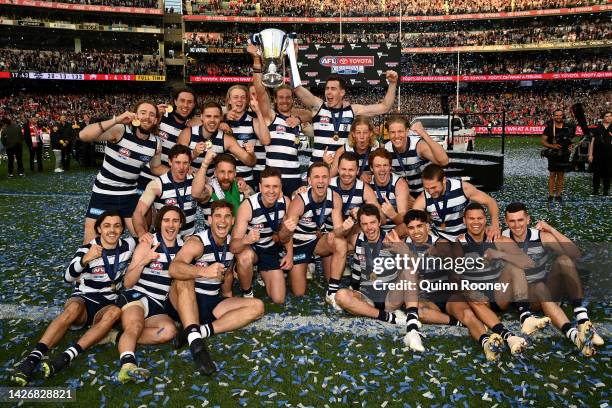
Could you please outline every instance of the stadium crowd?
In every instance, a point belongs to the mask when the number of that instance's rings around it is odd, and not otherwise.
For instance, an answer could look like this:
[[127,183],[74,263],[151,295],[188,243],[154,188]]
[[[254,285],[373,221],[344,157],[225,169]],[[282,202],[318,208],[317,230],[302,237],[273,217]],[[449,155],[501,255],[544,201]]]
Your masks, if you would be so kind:
[[239,65],[236,63],[215,63],[196,61],[186,64],[185,68],[187,75],[206,76],[252,76],[252,66],[244,64]]
[[[461,75],[541,73],[568,73],[575,72],[612,71],[612,57],[596,56],[592,55],[579,58],[575,56],[569,56],[559,52],[557,56],[529,55],[513,56],[511,60],[504,55],[465,54],[460,59]],[[456,75],[456,54],[437,54],[417,55],[403,54],[402,59],[402,74],[407,75]]]
[[[541,125],[550,119],[550,106],[563,107],[567,116],[571,116],[569,108],[573,103],[583,102],[588,123],[593,123],[600,118],[602,107],[609,109],[612,107],[612,92],[608,91],[591,92],[583,91],[551,92],[545,93],[534,91],[522,91],[505,93],[487,94],[474,92],[460,95],[460,108],[468,113],[477,112],[491,113],[506,110],[506,121],[508,125]],[[108,118],[118,111],[128,110],[140,99],[153,97],[155,103],[168,103],[160,94],[107,93],[60,94],[19,93],[21,94],[0,97],[0,117],[8,117],[19,123],[25,123],[29,114],[34,113],[43,124],[57,121],[61,115],[66,115],[69,122],[80,119],[85,115],[95,118]],[[440,94],[415,94],[408,91],[401,94],[401,111],[416,113],[442,113]],[[347,95],[350,100],[372,103],[381,99],[382,95],[380,91],[354,89],[348,91]],[[482,115],[470,118],[471,125],[486,125],[491,121],[498,125],[502,117]],[[211,101],[224,104],[225,91],[207,92],[199,95],[200,100]],[[450,99],[451,110],[454,108],[454,98]]]
[[18,72],[25,71],[64,73],[88,73],[111,74],[138,74],[163,75],[166,70],[163,62],[158,56],[145,56],[141,54],[121,54],[110,51],[106,52],[70,52],[0,49],[0,71]]
[[[612,39],[612,30],[609,25],[609,21],[598,20],[593,22],[577,25],[555,26],[540,25],[520,28],[470,31],[457,31],[422,33],[413,33],[407,32],[402,35],[402,47],[437,47],[460,46],[527,44],[556,41],[569,42]],[[242,47],[247,43],[250,33],[245,33],[226,32],[228,33],[189,33],[185,41],[188,47],[208,46],[225,47]],[[344,33],[342,41],[353,43],[370,43],[393,42],[397,41],[399,36],[398,32],[369,32],[365,31],[357,33]],[[340,37],[338,33],[299,33],[299,39],[302,44],[320,44],[340,42]]]
[[[356,16],[377,16],[398,15],[400,8],[400,0],[388,0],[384,2],[369,0],[354,0],[349,3],[345,1],[321,0],[317,1],[301,0],[289,2],[282,0],[261,0],[258,4],[257,0],[231,0],[228,5],[217,1],[206,2],[199,0],[190,0],[193,14],[212,12],[216,14],[227,15],[265,15],[282,16],[325,17],[342,15],[347,17]],[[606,0],[522,0],[510,1],[496,0],[492,1],[480,0],[456,0],[452,1],[444,0],[402,0],[402,12],[407,15],[434,15],[516,11],[534,9],[550,9],[568,7],[575,7],[606,3]]]
[[[464,46],[521,44],[529,44],[554,41],[569,42],[612,39],[612,31],[608,20],[603,21],[598,20],[588,24],[561,26],[540,26],[509,29],[499,29],[479,31],[461,31],[426,33],[407,33],[403,36],[402,47],[431,47]],[[377,34],[369,34],[357,36],[362,42],[375,42],[381,37]],[[315,43],[320,41],[316,38]]]

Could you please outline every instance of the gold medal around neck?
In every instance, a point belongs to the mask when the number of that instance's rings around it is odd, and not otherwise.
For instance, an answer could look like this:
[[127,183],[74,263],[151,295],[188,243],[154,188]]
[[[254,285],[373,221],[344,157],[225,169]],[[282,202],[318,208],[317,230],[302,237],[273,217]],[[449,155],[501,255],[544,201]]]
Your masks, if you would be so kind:
[[173,107],[174,106],[170,105],[166,107],[166,112],[168,113],[172,113],[173,111]]
[[370,279],[372,282],[376,281],[378,277],[376,273],[372,272],[370,275]]
[[441,222],[440,229],[441,230],[443,230],[443,232],[446,228],[446,224],[444,221],[442,224]]
[[300,145],[301,141],[299,137],[300,136],[295,136],[294,143],[296,145]]
[[142,124],[141,123],[138,119],[133,119],[132,122],[131,122],[134,127],[138,127]]
[[333,138],[334,141],[338,141],[339,139],[339,135],[338,133],[334,133]]
[[213,145],[212,141],[208,140],[205,143],[206,149],[210,149]]
[[117,286],[114,282],[111,286],[111,288],[112,292],[116,292],[117,288]]

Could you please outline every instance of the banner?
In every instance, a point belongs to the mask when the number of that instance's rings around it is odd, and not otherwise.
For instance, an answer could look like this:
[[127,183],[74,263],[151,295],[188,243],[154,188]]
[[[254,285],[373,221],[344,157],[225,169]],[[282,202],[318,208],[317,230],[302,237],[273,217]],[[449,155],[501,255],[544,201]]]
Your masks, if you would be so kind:
[[[597,79],[607,79],[612,78],[612,71],[601,71],[597,72],[560,73],[526,74],[511,74],[489,75],[463,75],[459,76],[459,82],[478,82],[501,81],[548,80],[564,80]],[[400,81],[405,83],[416,82],[457,82],[457,75],[449,75],[447,76],[402,76]]]
[[[515,125],[506,126],[506,135],[541,135],[546,127],[543,125],[531,126]],[[496,126],[492,127],[490,134],[487,126],[477,126],[474,127],[476,134],[485,135],[491,134],[494,135],[502,135],[502,126]],[[582,129],[578,126],[576,129],[576,135],[581,136],[583,135]]]
[[17,21],[17,23],[19,26],[38,27],[43,27],[44,25],[45,24],[41,21],[33,20],[21,20]]
[[214,83],[247,83],[251,81],[252,77],[225,76],[224,76],[189,76],[189,82]]
[[565,42],[561,41],[532,43],[528,44],[493,45],[473,46],[434,47],[411,48],[407,47],[401,49],[403,54],[412,53],[419,53],[423,54],[436,53],[455,53],[459,51],[463,53],[470,52],[496,52],[519,51],[524,51],[546,49],[571,49],[597,47],[612,46],[612,40],[590,40],[586,41]]
[[161,81],[165,81],[165,75],[145,75],[123,74],[92,74],[86,73],[82,74],[70,73],[52,73],[30,72],[0,72],[0,78],[30,79],[35,80],[67,80],[90,81]]
[[77,11],[106,12],[114,13],[135,14],[163,15],[163,12],[161,8],[148,8],[126,7],[116,7],[95,5],[75,4],[56,2],[43,1],[23,0],[0,0],[0,5],[20,6],[44,8]]
[[246,53],[246,47],[240,48],[222,48],[218,47],[200,46],[190,47],[188,49],[188,53],[207,53],[214,54],[212,53],[223,54],[241,54]]
[[[612,10],[612,5],[595,5],[580,7],[555,9],[531,10],[508,12],[486,13],[478,13],[447,15],[421,16],[402,16],[402,22],[424,22],[474,20],[502,19],[507,18],[564,15],[591,13],[602,13]],[[186,15],[182,17],[186,21],[208,21],[227,22],[250,23],[304,23],[319,24],[338,23],[342,20],[342,23],[396,23],[400,20],[398,16],[384,17],[344,17],[341,19],[337,17],[261,17],[194,15]]]
[[386,85],[385,73],[388,69],[399,71],[400,57],[400,46],[396,43],[362,44],[341,43],[343,44],[312,44],[305,46],[300,46],[300,53],[298,64],[302,79],[302,84],[309,86],[317,86],[326,82],[329,75],[336,74],[345,78],[347,83],[358,86],[370,85],[374,86]]

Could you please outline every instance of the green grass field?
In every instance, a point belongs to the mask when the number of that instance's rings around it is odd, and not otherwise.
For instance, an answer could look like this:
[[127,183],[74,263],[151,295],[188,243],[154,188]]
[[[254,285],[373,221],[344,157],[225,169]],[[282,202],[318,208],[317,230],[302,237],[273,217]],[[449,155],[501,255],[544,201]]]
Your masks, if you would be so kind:
[[[300,299],[289,296],[286,307],[274,306],[266,300],[266,330],[247,328],[234,333],[218,335],[208,342],[219,371],[213,378],[207,378],[194,373],[188,349],[174,350],[171,345],[140,348],[137,352],[138,364],[151,370],[152,376],[146,383],[122,385],[114,379],[119,368],[117,349],[109,345],[95,347],[79,357],[68,370],[44,382],[40,372],[33,382],[32,386],[69,387],[76,389],[77,406],[261,406],[330,406],[347,405],[380,406],[605,406],[609,404],[611,379],[609,342],[592,358],[585,358],[552,327],[529,339],[530,347],[521,357],[513,358],[506,352],[498,363],[487,363],[480,347],[469,338],[466,330],[441,326],[425,328],[426,353],[414,354],[402,346],[401,334],[393,328],[377,331],[364,320],[332,313],[323,303],[324,285],[319,280],[311,281],[307,297]],[[0,164],[0,303],[60,308],[72,289],[62,279],[64,268],[81,241],[83,218],[95,172],[77,169],[61,174],[51,173],[52,163],[47,161],[45,173],[7,180],[5,163]],[[601,244],[600,251],[584,262],[593,271],[587,292],[591,295],[590,316],[606,339],[610,338],[611,318],[609,254],[612,214],[609,199],[590,197],[590,178],[588,174],[573,174],[567,178],[567,198],[563,206],[546,207],[546,176],[535,171],[521,173],[521,165],[538,153],[538,138],[516,138],[507,140],[508,157],[514,168],[506,168],[505,188],[493,194],[502,209],[509,201],[520,200],[527,202],[535,219],[543,218],[583,245]],[[0,386],[8,386],[7,371],[32,349],[48,322],[9,318],[0,314]],[[328,316],[336,325],[327,327],[309,324],[308,316]],[[499,139],[481,141],[476,149],[497,149]],[[57,349],[62,350],[78,338],[79,333],[69,333]],[[304,324],[286,324],[287,317],[304,316]],[[516,315],[505,314],[504,322],[516,322]],[[346,330],[334,330],[337,324],[347,324]],[[256,286],[256,294],[265,298],[262,288]]]

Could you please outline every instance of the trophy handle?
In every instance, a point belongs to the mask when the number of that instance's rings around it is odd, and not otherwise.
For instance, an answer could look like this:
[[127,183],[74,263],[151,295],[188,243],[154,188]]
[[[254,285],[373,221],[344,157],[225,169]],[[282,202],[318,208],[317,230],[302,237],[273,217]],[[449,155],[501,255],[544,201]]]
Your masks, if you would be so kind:
[[252,34],[250,39],[253,45],[261,45],[261,40],[260,33],[254,33],[256,34]]

